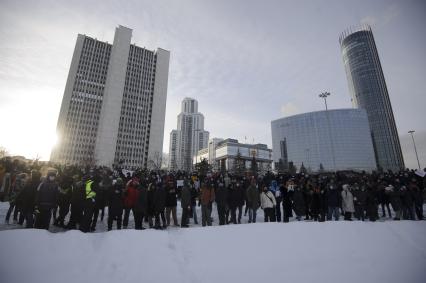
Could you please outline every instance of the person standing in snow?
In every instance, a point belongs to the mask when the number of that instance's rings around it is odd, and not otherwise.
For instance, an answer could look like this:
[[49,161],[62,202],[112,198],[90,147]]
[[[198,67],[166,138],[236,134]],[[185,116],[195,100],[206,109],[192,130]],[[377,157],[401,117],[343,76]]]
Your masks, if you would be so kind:
[[126,187],[124,193],[124,210],[123,229],[127,229],[129,221],[130,211],[132,211],[134,219],[138,218],[139,217],[136,212],[135,207],[136,204],[139,198],[139,182],[138,178],[135,176],[127,182]]
[[340,198],[339,193],[333,179],[331,181],[327,186],[327,201],[328,209],[327,220],[330,221],[332,220],[332,216],[334,216],[335,221],[338,221],[340,216],[339,210],[340,204]]
[[342,209],[344,213],[344,220],[351,221],[352,213],[356,212],[355,211],[354,207],[353,196],[349,189],[349,185],[348,184],[344,184],[342,187],[343,189],[341,193],[342,201]]
[[135,229],[138,230],[144,230],[143,224],[144,218],[147,218],[148,214],[147,215],[148,203],[148,199],[147,184],[146,180],[140,182],[138,187],[139,195],[137,200],[134,206],[134,210],[135,218],[134,216],[135,224]]
[[219,180],[219,183],[216,190],[215,194],[215,198],[218,214],[219,221],[219,225],[223,225],[227,224],[226,221],[226,212],[228,204],[228,190],[229,189],[224,186],[224,182],[221,180]]
[[210,226],[212,225],[211,212],[212,203],[215,199],[215,194],[214,189],[212,183],[208,180],[209,181],[204,181],[201,187],[199,205],[201,205],[202,215],[202,226]]
[[46,179],[41,183],[37,189],[35,200],[35,214],[36,212],[35,228],[40,229],[44,229],[48,230],[49,228],[52,211],[57,205],[58,193],[58,185],[56,182],[56,171],[52,170],[49,170]]
[[67,175],[63,175],[61,179],[61,186],[59,187],[58,200],[59,211],[59,215],[55,220],[54,225],[57,226],[61,227],[65,227],[65,226],[64,222],[66,217],[69,212],[71,198],[72,188],[72,179],[71,177]]
[[419,187],[417,184],[417,183],[416,179],[413,179],[410,181],[409,188],[413,191],[414,203],[416,215],[418,220],[423,220],[424,216],[423,218],[423,192]]
[[31,170],[31,178],[24,187],[20,195],[21,200],[22,204],[22,210],[21,217],[19,220],[19,224],[23,225],[24,219],[26,222],[26,228],[33,228],[34,222],[34,214],[35,198],[40,181],[41,176],[40,172],[36,170]]
[[120,230],[122,225],[122,221],[123,207],[124,183],[121,178],[117,178],[112,186],[110,186],[108,192],[107,196],[108,214],[108,231],[112,230],[113,221],[116,221],[117,229]]
[[[159,182],[157,177],[155,186],[154,195],[154,202],[155,220],[155,224],[154,228],[157,229],[166,229],[167,225],[165,215],[166,194],[166,190],[164,188],[163,184]],[[160,222],[160,218],[161,218],[162,224],[162,226]]]
[[260,195],[260,199],[261,207],[264,211],[264,222],[274,222],[276,221],[275,216],[275,211],[276,201],[274,196],[271,191],[269,191],[267,185],[263,186],[262,192]]
[[228,203],[231,217],[231,221],[233,224],[237,224],[237,219],[236,212],[237,208],[239,205],[240,201],[240,197],[241,195],[239,189],[239,182],[234,179],[233,179],[229,187],[228,192]]
[[256,218],[257,210],[259,207],[260,201],[260,197],[259,190],[258,190],[255,178],[253,177],[249,186],[246,192],[247,205],[249,210],[248,212],[249,214],[249,223],[256,223]]
[[197,200],[199,197],[199,181],[197,178],[188,185],[190,185],[191,193],[191,208],[189,218],[193,217],[194,224],[198,224],[198,220],[197,209],[196,210],[197,204]]
[[18,222],[18,213],[20,212],[21,206],[19,196],[24,187],[26,183],[26,175],[25,173],[21,173],[16,175],[15,179],[12,184],[11,189],[9,193],[9,208],[7,212],[5,221],[8,225],[9,224],[9,220],[12,213],[13,211],[13,222],[16,223]]
[[177,191],[175,186],[173,180],[172,176],[168,176],[167,180],[166,181],[166,218],[167,226],[171,225],[170,224],[170,219],[172,215],[173,221],[173,225],[175,226],[179,226],[177,218],[177,210],[176,212],[177,204]]
[[95,180],[94,172],[92,170],[84,183],[85,194],[85,198],[84,202],[82,219],[80,227],[81,232],[90,232],[92,220],[95,208],[95,201],[98,184]]
[[71,194],[71,213],[69,221],[67,225],[66,224],[66,229],[76,229],[78,224],[79,228],[80,228],[82,220],[84,206],[86,194],[85,191],[85,181],[80,179],[79,175],[73,175],[73,182]]
[[280,188],[281,192],[283,207],[283,222],[288,223],[290,218],[292,214],[292,196],[294,192],[294,180],[290,180],[282,184]]
[[365,219],[366,203],[367,195],[364,184],[360,189],[357,183],[354,186],[354,190],[353,194],[354,198],[355,216],[358,220],[360,220],[364,221]]
[[108,173],[109,172],[103,172],[102,180],[99,182],[98,189],[95,200],[95,208],[92,223],[92,230],[95,230],[100,210],[101,212],[101,222],[103,221],[104,217],[106,202],[107,195],[109,190],[112,185],[112,177],[111,179]]
[[377,192],[375,189],[375,184],[371,182],[367,181],[366,185],[367,189],[367,197],[366,201],[367,209],[367,213],[369,220],[373,222],[377,220],[378,218],[378,201]]
[[316,184],[314,184],[312,185],[313,189],[311,195],[310,210],[312,218],[315,221],[319,221],[320,219],[319,215],[321,210],[322,205],[322,201],[320,187]]
[[303,216],[304,216],[306,211],[305,204],[305,198],[300,186],[296,186],[293,195],[293,209],[296,215],[296,219],[299,221],[301,221]]
[[184,182],[184,184],[181,193],[181,206],[182,210],[181,227],[185,227],[183,228],[189,227],[188,224],[188,220],[189,214],[191,210],[191,191],[189,182],[185,177]]
[[281,203],[282,201],[281,192],[277,183],[276,180],[272,180],[269,190],[273,193],[276,200],[275,213],[277,222],[281,222]]

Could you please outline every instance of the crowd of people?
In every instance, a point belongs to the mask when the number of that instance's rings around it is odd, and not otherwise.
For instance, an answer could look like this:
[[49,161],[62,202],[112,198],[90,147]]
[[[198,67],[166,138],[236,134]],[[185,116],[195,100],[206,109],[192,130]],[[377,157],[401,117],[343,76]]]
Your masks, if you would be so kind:
[[[381,219],[392,220],[423,220],[423,207],[426,178],[408,170],[395,173],[389,172],[383,173],[345,172],[314,174],[278,174],[268,173],[262,177],[252,174],[236,175],[225,173],[209,173],[204,176],[179,172],[175,173],[142,170],[134,172],[95,167],[90,168],[68,167],[49,168],[44,175],[37,166],[15,166],[3,161],[0,164],[0,201],[8,201],[10,205],[4,222],[9,223],[12,215],[14,222],[27,228],[49,229],[50,224],[67,229],[79,229],[84,232],[94,232],[99,219],[103,221],[106,207],[108,209],[107,222],[108,230],[112,230],[114,222],[116,229],[128,228],[130,214],[133,214],[135,229],[141,230],[146,228],[165,229],[169,226],[189,227],[191,219],[194,224],[198,224],[197,205],[201,207],[201,226],[211,226],[213,221],[212,210],[217,209],[218,225],[240,224],[243,217],[248,217],[248,223],[256,223],[258,210],[262,208],[265,222],[289,222],[291,218],[300,221],[305,220],[322,222],[342,219],[347,220],[375,221]],[[181,210],[180,220],[177,216]]]

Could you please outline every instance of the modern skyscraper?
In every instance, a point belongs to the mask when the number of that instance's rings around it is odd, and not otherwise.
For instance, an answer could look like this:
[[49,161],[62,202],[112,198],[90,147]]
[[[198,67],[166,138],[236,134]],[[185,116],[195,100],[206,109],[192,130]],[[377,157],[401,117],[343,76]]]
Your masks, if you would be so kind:
[[182,101],[181,108],[181,112],[178,116],[177,126],[177,130],[172,130],[170,135],[169,170],[178,170],[191,171],[193,168],[193,159],[200,150],[208,146],[209,136],[209,132],[204,130],[204,115],[198,112],[198,104],[197,100],[190,98],[186,98]]
[[391,170],[396,171],[404,168],[404,163],[399,138],[389,97],[378,53],[371,28],[368,25],[354,30],[349,30],[345,32],[340,36],[339,41],[341,48],[352,101],[355,107],[366,109],[370,126],[377,165],[384,170]]
[[150,160],[154,160],[158,156],[162,156],[169,62],[170,52],[159,48],[155,52],[131,44],[132,29],[120,26],[115,30],[114,43],[110,44],[84,35],[78,35],[60,111],[57,127],[59,142],[52,152],[51,157],[52,161],[64,164],[93,164],[105,166],[119,165],[128,168],[147,167]]

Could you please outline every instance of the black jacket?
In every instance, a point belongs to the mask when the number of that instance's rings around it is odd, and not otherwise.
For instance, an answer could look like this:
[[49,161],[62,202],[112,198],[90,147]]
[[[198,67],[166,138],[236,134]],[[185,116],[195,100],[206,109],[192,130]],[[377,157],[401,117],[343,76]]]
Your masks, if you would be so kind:
[[166,188],[167,195],[166,198],[166,206],[169,207],[176,207],[177,205],[177,192],[175,188],[172,184],[168,184]]
[[47,180],[40,184],[37,190],[35,202],[36,206],[40,209],[50,209],[54,208],[57,204],[58,198],[58,186],[56,182]]
[[114,214],[122,212],[123,208],[124,208],[123,201],[123,189],[124,191],[123,185],[115,184],[109,188],[107,198],[107,202],[109,210],[109,214],[114,213]]

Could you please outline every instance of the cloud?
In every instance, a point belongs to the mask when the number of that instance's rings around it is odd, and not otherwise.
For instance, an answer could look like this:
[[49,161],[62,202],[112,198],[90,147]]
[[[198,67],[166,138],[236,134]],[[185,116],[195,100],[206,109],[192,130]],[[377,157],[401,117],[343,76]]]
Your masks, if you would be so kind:
[[396,4],[392,4],[392,5],[387,6],[383,11],[375,16],[370,15],[366,16],[361,19],[361,24],[367,24],[371,26],[373,26],[377,28],[382,28],[390,23],[399,16],[400,12],[399,8]]
[[300,111],[298,107],[294,104],[291,102],[289,102],[281,106],[281,113],[285,116],[289,116],[294,115],[300,113]]

